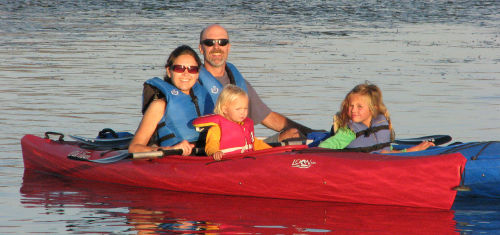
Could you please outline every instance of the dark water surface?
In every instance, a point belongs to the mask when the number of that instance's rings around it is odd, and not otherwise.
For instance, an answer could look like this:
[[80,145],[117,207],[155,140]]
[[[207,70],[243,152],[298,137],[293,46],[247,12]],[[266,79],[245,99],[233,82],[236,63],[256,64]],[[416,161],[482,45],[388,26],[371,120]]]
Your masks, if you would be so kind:
[[[457,141],[500,140],[500,1],[270,1],[118,1],[0,1],[0,100],[2,104],[0,115],[0,143],[2,155],[0,165],[0,233],[96,234],[107,233],[117,234],[194,232],[221,233],[309,233],[428,234],[494,234],[499,232],[500,202],[493,199],[459,199],[450,211],[394,207],[323,203],[186,194],[84,183],[24,173],[19,139],[26,134],[42,135],[46,131],[56,131],[74,135],[94,136],[104,127],[133,132],[139,123],[142,85],[149,77],[164,75],[163,66],[168,55],[177,45],[186,44],[196,48],[200,30],[210,23],[220,23],[229,30],[232,45],[230,59],[253,85],[264,100],[273,109],[315,129],[327,129],[345,94],[354,86],[367,80],[380,86],[392,117],[397,136],[402,138],[436,134],[449,134]],[[273,133],[258,126],[258,135],[264,136]]]

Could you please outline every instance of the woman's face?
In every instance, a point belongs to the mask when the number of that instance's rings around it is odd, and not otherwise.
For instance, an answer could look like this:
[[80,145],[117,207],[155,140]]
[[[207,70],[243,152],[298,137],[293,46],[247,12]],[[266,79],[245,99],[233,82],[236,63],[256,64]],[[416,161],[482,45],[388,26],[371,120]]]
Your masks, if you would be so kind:
[[174,60],[173,65],[167,68],[167,74],[172,80],[173,85],[186,94],[189,94],[190,89],[194,86],[198,79],[199,73],[199,67],[194,57],[188,54],[184,54],[179,56]]

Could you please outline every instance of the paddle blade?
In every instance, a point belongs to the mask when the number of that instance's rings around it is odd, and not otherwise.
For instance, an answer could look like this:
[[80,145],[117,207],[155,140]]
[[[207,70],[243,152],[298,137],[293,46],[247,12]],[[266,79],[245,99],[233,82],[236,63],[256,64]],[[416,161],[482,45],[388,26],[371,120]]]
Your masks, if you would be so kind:
[[71,138],[81,143],[92,146],[104,148],[126,149],[129,145],[133,137],[134,136],[130,136],[119,138],[104,139],[98,138],[89,138],[71,135],[69,135]]
[[448,135],[444,135],[439,138],[433,140],[435,141],[431,141],[437,146],[438,145],[440,145],[450,142],[452,139],[452,137]]
[[97,163],[112,163],[117,162],[124,159],[128,158],[132,156],[130,153],[126,152],[114,156],[100,159],[88,159],[88,156],[86,155],[74,154],[73,153],[68,155],[67,158],[72,160],[85,161]]
[[394,141],[396,144],[413,145],[417,145],[425,141],[433,142],[436,146],[444,144],[449,142],[452,140],[451,136],[447,135],[432,135],[430,136],[426,136],[415,138],[401,139],[397,139]]

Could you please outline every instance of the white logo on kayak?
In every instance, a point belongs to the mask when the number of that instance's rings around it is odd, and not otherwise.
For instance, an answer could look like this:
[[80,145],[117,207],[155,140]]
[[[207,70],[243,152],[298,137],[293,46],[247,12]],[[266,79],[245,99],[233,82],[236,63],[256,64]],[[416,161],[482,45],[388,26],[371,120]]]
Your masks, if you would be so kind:
[[77,150],[68,154],[68,157],[75,159],[89,159],[91,157],[91,153],[88,151],[81,150]]
[[214,85],[211,89],[211,91],[213,94],[217,94],[219,92],[219,88]]
[[292,167],[303,168],[310,168],[313,164],[317,164],[311,160],[303,159],[294,159],[292,163]]

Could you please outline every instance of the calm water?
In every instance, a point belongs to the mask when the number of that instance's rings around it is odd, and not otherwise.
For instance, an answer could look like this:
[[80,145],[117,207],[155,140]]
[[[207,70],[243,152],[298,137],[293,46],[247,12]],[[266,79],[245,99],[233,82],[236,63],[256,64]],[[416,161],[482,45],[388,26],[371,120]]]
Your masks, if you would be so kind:
[[[230,59],[253,85],[264,100],[273,109],[315,129],[327,129],[345,94],[354,86],[367,80],[381,86],[398,137],[411,137],[434,134],[449,134],[457,141],[500,140],[500,1],[427,1],[418,3],[394,1],[229,1],[182,1],[141,3],[136,1],[19,1],[0,0],[0,100],[2,104],[0,115],[0,143],[2,156],[0,162],[0,233],[98,234],[102,233],[133,234],[144,232],[167,233],[200,232],[295,233],[448,234],[500,233],[500,200],[458,200],[450,212],[423,209],[242,198],[175,193],[85,183],[37,175],[24,171],[19,140],[26,133],[41,135],[47,130],[86,136],[95,136],[99,130],[109,127],[121,131],[134,131],[140,120],[142,83],[150,77],[163,75],[163,65],[169,53],[178,45],[185,44],[196,47],[200,30],[206,25],[217,22],[229,29],[232,45]],[[270,131],[259,126],[258,135],[269,135]]]

